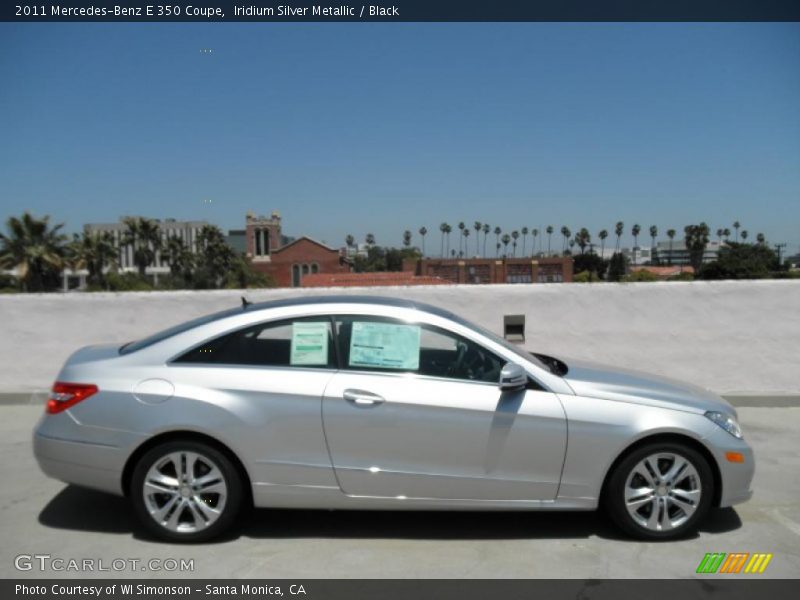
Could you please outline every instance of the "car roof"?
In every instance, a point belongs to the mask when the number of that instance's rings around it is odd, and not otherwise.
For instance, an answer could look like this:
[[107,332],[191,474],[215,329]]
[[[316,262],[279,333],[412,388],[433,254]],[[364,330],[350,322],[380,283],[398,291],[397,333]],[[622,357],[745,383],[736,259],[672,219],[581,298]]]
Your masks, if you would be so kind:
[[[447,317],[453,317],[452,313],[441,308],[426,303],[399,298],[385,296],[359,295],[340,295],[303,296],[253,303],[249,304],[243,308],[248,312],[293,306],[336,304],[361,304],[415,309]],[[235,314],[235,310],[230,310],[228,315]]]

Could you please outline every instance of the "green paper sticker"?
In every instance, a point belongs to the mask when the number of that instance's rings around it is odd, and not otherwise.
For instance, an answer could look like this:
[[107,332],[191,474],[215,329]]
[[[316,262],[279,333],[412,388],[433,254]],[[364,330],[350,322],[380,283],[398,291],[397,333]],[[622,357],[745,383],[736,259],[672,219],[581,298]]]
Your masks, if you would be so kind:
[[290,365],[326,365],[328,361],[328,345],[329,335],[328,330],[329,322],[294,322],[292,326]]
[[353,322],[349,358],[349,365],[357,367],[374,367],[407,370],[416,370],[419,366],[420,340],[420,327],[416,325],[395,324],[374,322]]

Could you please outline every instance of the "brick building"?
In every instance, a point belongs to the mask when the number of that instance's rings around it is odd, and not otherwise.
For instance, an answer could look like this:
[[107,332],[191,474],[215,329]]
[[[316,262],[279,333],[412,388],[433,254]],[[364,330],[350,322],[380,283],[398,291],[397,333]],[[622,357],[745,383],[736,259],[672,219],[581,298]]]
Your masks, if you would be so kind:
[[503,258],[495,259],[483,258],[461,259],[434,259],[406,260],[403,264],[403,271],[413,272],[416,276],[431,276],[441,278],[451,283],[481,284],[498,283],[534,283],[571,282],[573,278],[573,259],[568,257],[543,257],[529,258]]
[[413,272],[403,271],[396,271],[392,272],[337,273],[325,273],[311,274],[302,278],[302,287],[357,287],[443,285],[452,283],[438,277],[424,276],[416,276]]
[[270,275],[280,287],[300,287],[305,275],[321,273],[349,273],[352,265],[341,250],[332,248],[308,237],[304,236],[284,244],[281,232],[281,217],[276,211],[269,217],[259,216],[249,213],[246,218],[245,241],[246,254],[255,270]]

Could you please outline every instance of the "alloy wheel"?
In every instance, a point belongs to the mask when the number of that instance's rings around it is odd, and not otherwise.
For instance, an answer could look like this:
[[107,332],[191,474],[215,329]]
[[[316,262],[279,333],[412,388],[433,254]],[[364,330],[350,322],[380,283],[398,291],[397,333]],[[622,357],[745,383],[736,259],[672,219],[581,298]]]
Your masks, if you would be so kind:
[[199,453],[190,451],[175,451],[167,454],[154,462],[147,472],[142,485],[142,491],[145,507],[154,521],[169,531],[181,534],[195,533],[206,529],[215,523],[223,514],[228,496],[228,487],[220,467],[209,457]]
[[700,504],[703,492],[700,476],[696,468],[689,459],[674,452],[659,452],[647,456],[636,464],[627,476],[624,488],[624,504],[630,517],[642,527],[654,532],[665,532],[679,527],[690,519]]

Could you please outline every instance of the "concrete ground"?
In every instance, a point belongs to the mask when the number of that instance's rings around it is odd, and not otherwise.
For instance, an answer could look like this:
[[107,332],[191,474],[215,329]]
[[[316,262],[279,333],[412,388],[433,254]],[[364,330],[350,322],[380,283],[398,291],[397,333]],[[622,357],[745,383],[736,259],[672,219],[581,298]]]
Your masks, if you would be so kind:
[[590,513],[331,512],[323,511],[255,510],[236,534],[221,543],[191,546],[162,544],[149,539],[133,518],[126,500],[65,485],[41,475],[32,456],[30,434],[42,406],[0,405],[0,525],[4,543],[0,547],[0,577],[92,577],[92,572],[19,571],[14,568],[15,556],[47,554],[64,559],[138,559],[194,559],[194,571],[185,573],[132,571],[93,573],[101,577],[292,578],[652,578],[691,577],[706,552],[759,552],[775,554],[763,577],[796,577],[800,576],[800,407],[738,409],[746,436],[755,448],[758,463],[753,500],[736,508],[715,511],[697,537],[675,543],[642,543],[623,538],[600,514]]

